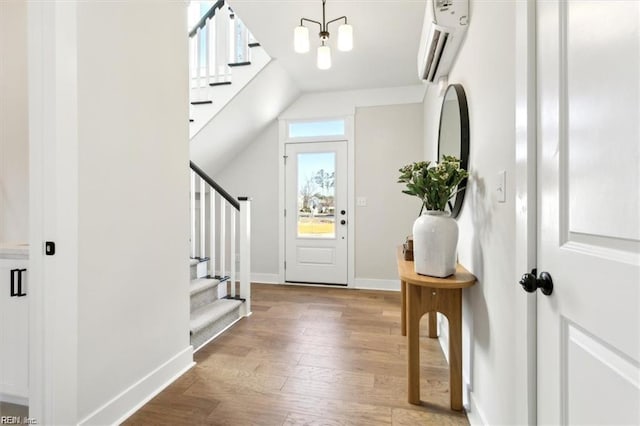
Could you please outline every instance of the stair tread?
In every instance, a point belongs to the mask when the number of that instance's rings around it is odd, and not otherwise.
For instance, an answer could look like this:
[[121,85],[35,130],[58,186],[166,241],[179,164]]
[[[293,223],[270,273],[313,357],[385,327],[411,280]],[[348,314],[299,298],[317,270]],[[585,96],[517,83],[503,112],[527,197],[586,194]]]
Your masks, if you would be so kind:
[[190,322],[190,330],[192,334],[194,334],[231,312],[242,304],[243,301],[231,299],[218,299],[212,303],[204,306],[191,313]]
[[190,291],[190,296],[206,290],[217,287],[220,282],[219,280],[211,278],[200,278],[191,280]]
[[209,260],[209,258],[190,258],[190,266],[193,266],[199,264],[199,263],[204,262]]

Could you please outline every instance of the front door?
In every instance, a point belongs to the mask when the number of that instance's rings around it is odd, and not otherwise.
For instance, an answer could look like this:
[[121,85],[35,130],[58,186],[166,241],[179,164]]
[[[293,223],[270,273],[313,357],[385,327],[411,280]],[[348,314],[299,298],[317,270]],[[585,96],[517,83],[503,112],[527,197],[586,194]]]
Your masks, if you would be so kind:
[[285,170],[286,193],[285,242],[286,261],[285,266],[285,281],[293,282],[347,285],[347,249],[348,245],[347,232],[347,141],[331,142],[288,143],[285,148],[286,161]]
[[582,424],[640,425],[640,89],[640,1],[580,1],[542,0],[537,3],[538,131],[538,273],[545,271],[551,274],[554,285],[553,294],[545,296],[538,292],[537,323],[538,424]]

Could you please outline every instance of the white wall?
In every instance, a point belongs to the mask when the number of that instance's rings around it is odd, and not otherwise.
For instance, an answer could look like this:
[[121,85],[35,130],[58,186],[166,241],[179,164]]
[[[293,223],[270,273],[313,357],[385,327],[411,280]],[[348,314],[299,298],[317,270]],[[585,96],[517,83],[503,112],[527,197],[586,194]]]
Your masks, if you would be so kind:
[[421,103],[372,107],[356,108],[355,125],[356,144],[355,149],[355,197],[366,197],[367,206],[356,206],[355,240],[355,272],[358,280],[397,280],[396,249],[412,231],[412,226],[419,213],[421,204],[418,199],[402,193],[403,185],[397,183],[400,167],[423,158],[422,136],[423,132],[423,109]]
[[[515,214],[514,191],[515,151],[515,61],[515,2],[480,2],[470,2],[470,24],[467,36],[454,67],[449,77],[449,83],[462,83],[468,96],[470,124],[470,179],[461,216],[458,221],[460,229],[459,261],[478,277],[478,285],[464,292],[464,326],[463,333],[464,381],[471,398],[470,420],[494,425],[517,424],[516,402],[519,397],[515,391],[516,341],[514,321],[517,317],[514,307],[516,298],[522,291],[514,281],[515,245]],[[435,160],[437,130],[442,99],[435,86],[427,91],[424,103],[425,123],[425,159]],[[506,204],[497,203],[495,189],[498,173],[501,169],[507,172]]]
[[259,135],[269,124],[273,120],[299,96],[299,90],[289,75],[277,60],[272,60],[214,117],[190,140],[190,158],[210,176],[214,176],[221,170]]
[[272,282],[277,281],[278,263],[278,231],[277,227],[278,199],[278,125],[277,120],[273,120],[263,132],[223,169],[212,178],[235,197],[246,196],[252,198],[251,215],[251,262],[252,280]]
[[280,119],[312,119],[322,117],[335,117],[354,114],[356,107],[395,105],[411,103],[418,103],[423,100],[426,87],[421,84],[417,85],[383,88],[325,92],[317,92],[305,93],[301,96],[285,111],[280,115]]
[[28,238],[28,176],[29,172],[28,151],[27,84],[27,41],[26,2],[22,0],[0,1],[0,241],[11,241],[26,242]]
[[111,423],[154,389],[154,380],[168,369],[171,374],[190,365],[189,332],[189,283],[188,118],[186,8],[185,2],[157,2],[151,8],[149,2],[79,2],[77,6],[78,100],[78,366],[78,418],[92,424]]
[[[360,215],[365,226],[382,226],[381,208],[385,217],[392,213],[396,225],[391,228],[381,227],[382,231],[373,238],[362,230],[358,235],[359,222],[356,218],[356,286],[398,287],[395,265],[395,249],[411,231],[411,224],[418,211],[410,198],[402,194],[400,186],[396,184],[398,169],[407,162],[422,158],[422,101],[425,87],[418,85],[396,88],[303,94],[280,117],[290,119],[336,116],[355,113],[356,195],[359,189],[370,201],[369,207],[363,207]],[[274,122],[213,178],[234,196],[247,195],[253,198],[252,213],[252,277],[253,281],[278,282],[278,172],[281,159],[278,158],[278,125]],[[358,247],[371,253],[371,261],[363,253],[358,261]],[[383,200],[395,200],[401,204],[386,208]],[[381,259],[386,259],[380,266],[374,262]],[[373,105],[383,105],[376,108],[365,108]]]

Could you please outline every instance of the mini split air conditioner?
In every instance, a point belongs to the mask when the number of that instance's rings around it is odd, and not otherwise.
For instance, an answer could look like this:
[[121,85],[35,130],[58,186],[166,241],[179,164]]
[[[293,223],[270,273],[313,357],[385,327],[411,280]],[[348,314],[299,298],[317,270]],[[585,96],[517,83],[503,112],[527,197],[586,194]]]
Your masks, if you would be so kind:
[[443,77],[447,76],[452,66],[467,29],[469,20],[468,16],[469,0],[427,0],[424,22],[418,55],[418,70],[419,78],[431,83],[437,83]]

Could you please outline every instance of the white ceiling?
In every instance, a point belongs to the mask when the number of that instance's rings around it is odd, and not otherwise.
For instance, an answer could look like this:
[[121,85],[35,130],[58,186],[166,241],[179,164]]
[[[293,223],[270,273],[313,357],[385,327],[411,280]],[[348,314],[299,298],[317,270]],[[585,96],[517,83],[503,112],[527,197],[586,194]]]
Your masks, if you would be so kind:
[[316,35],[319,28],[316,24],[309,24],[311,44],[311,52],[299,55],[293,51],[293,30],[302,17],[322,21],[322,0],[229,0],[230,5],[247,26],[271,57],[278,60],[302,91],[321,91],[389,87],[418,84],[416,60],[425,7],[425,0],[326,0],[326,21],[345,15],[353,27],[354,37],[354,49],[350,52],[341,52],[336,49],[337,23],[330,25],[332,56],[332,68],[324,71],[317,69],[315,49],[320,41]]

